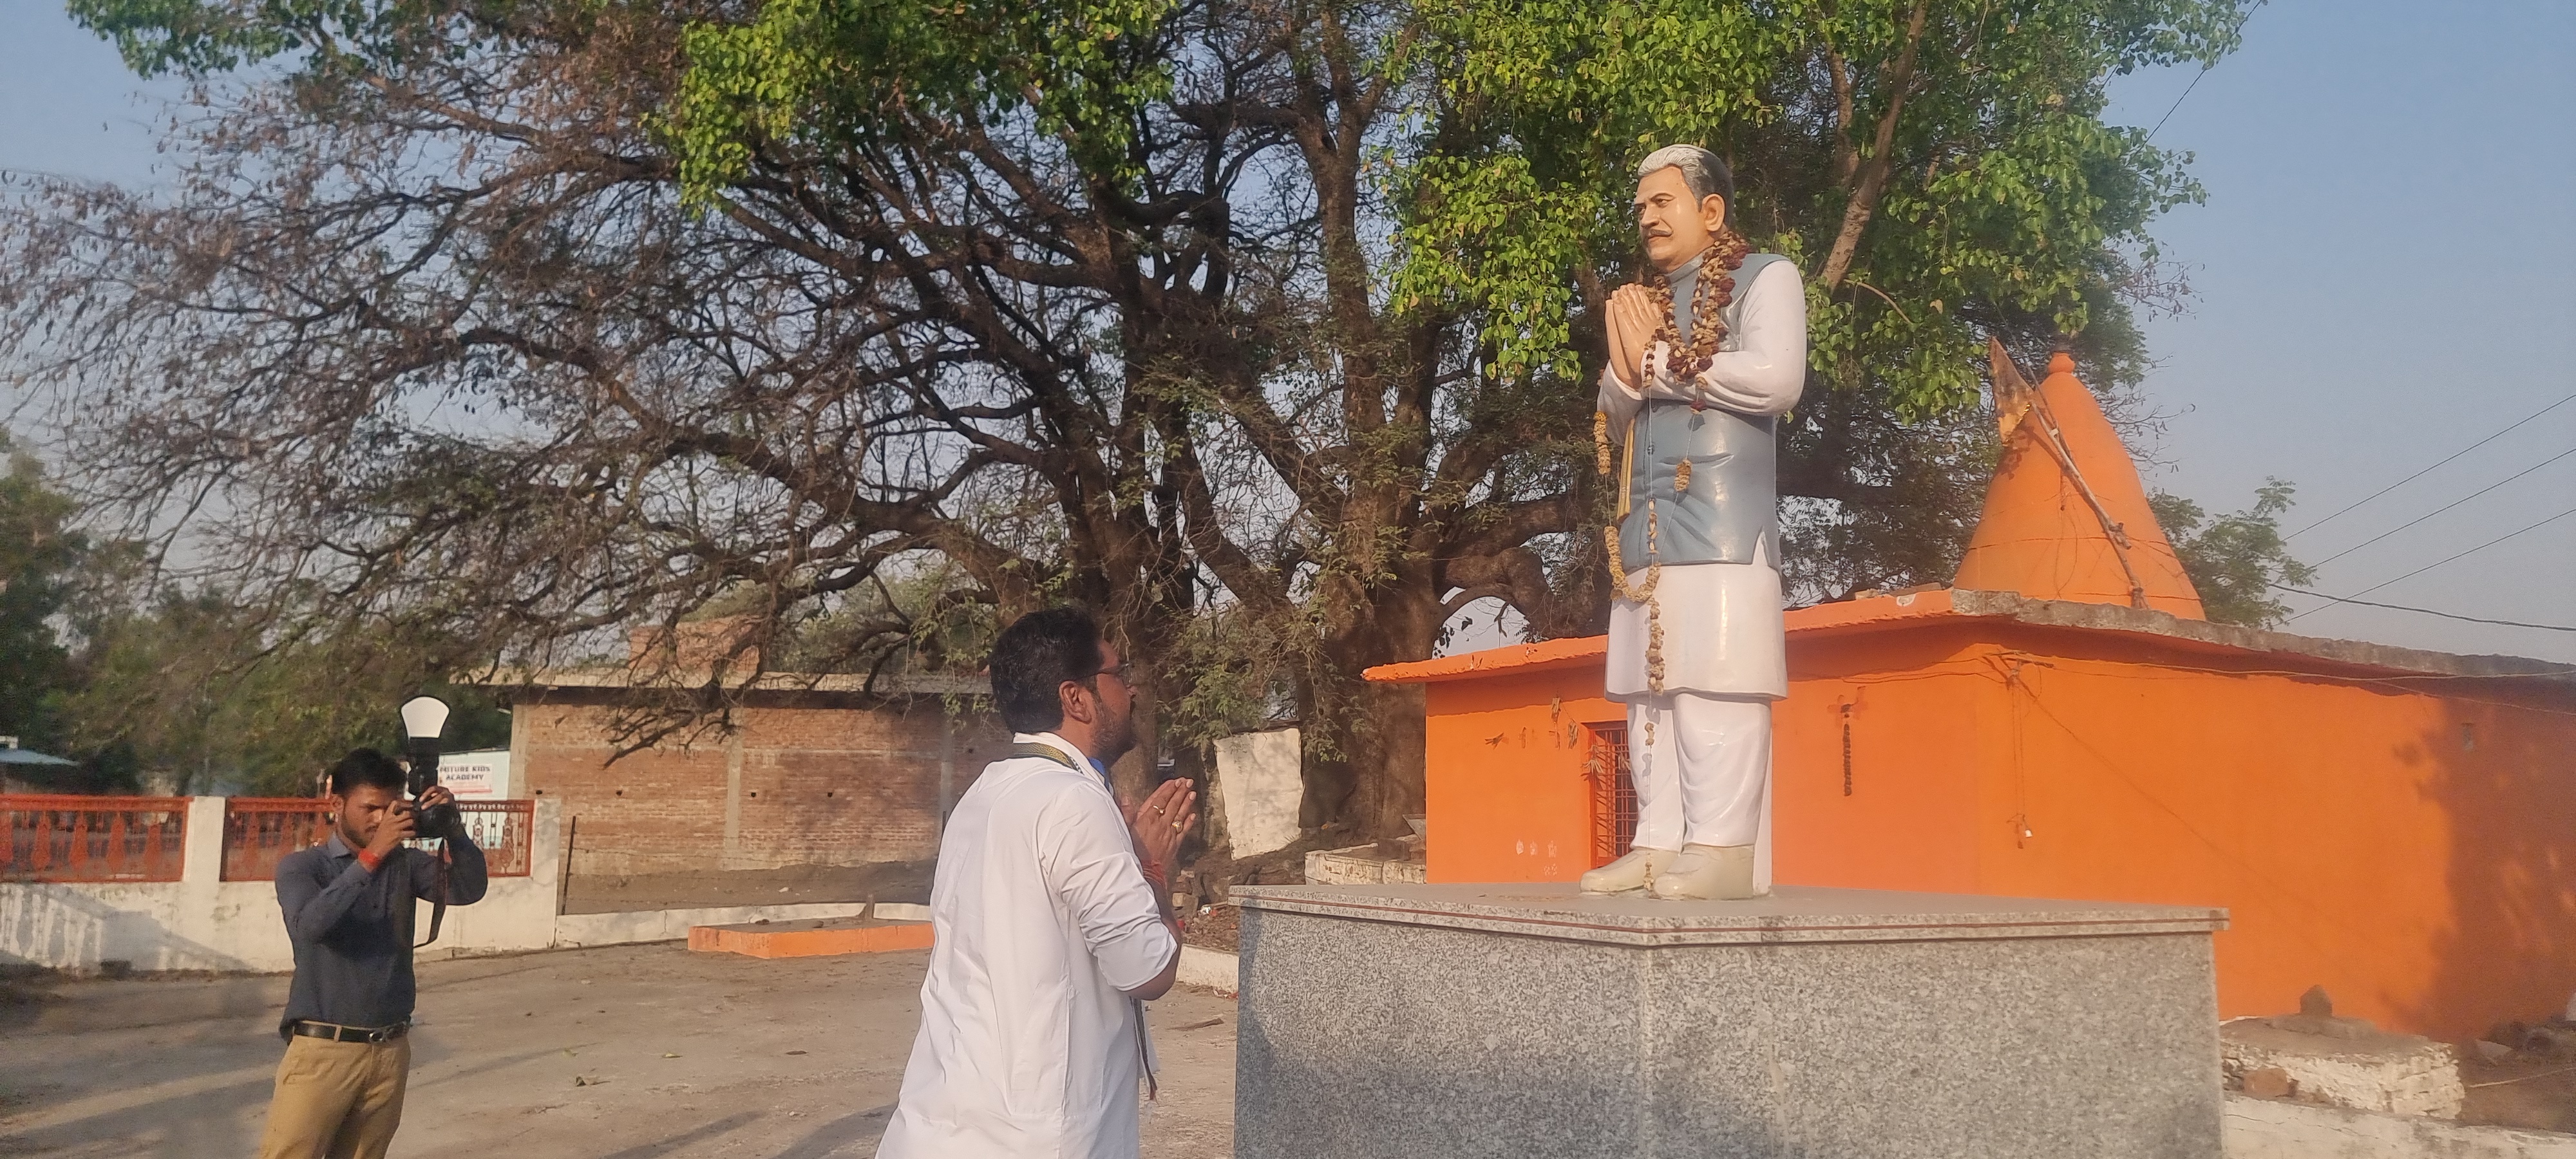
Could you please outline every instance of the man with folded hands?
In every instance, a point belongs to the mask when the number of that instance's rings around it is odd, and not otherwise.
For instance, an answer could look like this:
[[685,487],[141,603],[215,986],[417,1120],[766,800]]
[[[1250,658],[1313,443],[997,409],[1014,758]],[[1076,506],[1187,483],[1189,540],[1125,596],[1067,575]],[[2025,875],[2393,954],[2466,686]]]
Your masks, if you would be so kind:
[[1165,883],[1181,843],[1197,824],[1196,798],[1186,780],[1169,781],[1128,809],[1117,800],[1106,769],[1134,745],[1128,665],[1088,614],[1058,607],[1025,616],[1002,631],[989,662],[995,705],[1015,736],[1010,754],[988,766],[959,801],[945,828],[930,897],[935,944],[922,990],[922,1020],[891,1121],[876,1154],[882,1159],[1134,1159],[1140,1150],[1139,1080],[1150,1088],[1152,1067],[1141,1002],[1161,997],[1175,982],[1180,945]]

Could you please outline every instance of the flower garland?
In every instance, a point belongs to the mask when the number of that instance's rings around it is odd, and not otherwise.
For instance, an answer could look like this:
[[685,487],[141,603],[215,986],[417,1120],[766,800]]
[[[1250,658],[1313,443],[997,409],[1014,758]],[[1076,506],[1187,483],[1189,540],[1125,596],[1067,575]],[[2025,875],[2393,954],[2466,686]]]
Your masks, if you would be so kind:
[[1665,343],[1681,355],[1677,364],[1668,359],[1667,370],[1675,379],[1687,381],[1708,370],[1728,334],[1724,311],[1732,302],[1736,285],[1734,276],[1750,251],[1745,239],[1731,230],[1721,229],[1707,250],[1703,251],[1691,305],[1692,337],[1685,352],[1672,317],[1672,293],[1669,281],[1661,276],[1641,279],[1655,298],[1660,321],[1652,341]]
[[[1728,334],[1723,313],[1733,300],[1735,277],[1750,249],[1743,237],[1723,228],[1704,253],[1691,304],[1692,339],[1685,349],[1672,318],[1672,292],[1668,278],[1642,277],[1656,301],[1660,322],[1652,340],[1678,353],[1678,359],[1667,357],[1666,370],[1679,380],[1691,380],[1708,369]],[[1618,597],[1646,606],[1647,616],[1646,676],[1650,695],[1664,693],[1665,669],[1659,601],[1655,598],[1662,566],[1657,554],[1658,519],[1652,495],[1645,500],[1646,537],[1649,559],[1642,582],[1630,584],[1619,544],[1619,527],[1615,523],[1603,529],[1610,576]],[[1613,461],[1607,413],[1595,411],[1596,470],[1603,477],[1611,476]],[[1686,459],[1676,468],[1674,486],[1677,495],[1688,490],[1692,464]],[[1703,405],[1694,397],[1693,409]]]
[[1614,590],[1625,600],[1646,605],[1648,640],[1645,655],[1649,692],[1660,696],[1664,685],[1663,631],[1660,621],[1659,601],[1654,598],[1663,566],[1656,557],[1657,516],[1650,498],[1646,508],[1649,560],[1642,583],[1630,584],[1619,544],[1619,529],[1616,524],[1604,527],[1604,538]]

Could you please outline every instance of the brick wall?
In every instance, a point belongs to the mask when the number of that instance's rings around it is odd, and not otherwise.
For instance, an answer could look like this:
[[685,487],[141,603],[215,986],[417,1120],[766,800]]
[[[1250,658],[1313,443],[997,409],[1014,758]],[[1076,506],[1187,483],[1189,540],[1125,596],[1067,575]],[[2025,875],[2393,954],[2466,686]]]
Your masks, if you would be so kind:
[[[572,872],[606,875],[928,860],[937,853],[944,702],[936,696],[873,701],[821,693],[775,693],[736,711],[734,732],[672,741],[611,761],[619,694],[612,690],[556,689],[522,693],[513,711],[513,760],[531,794],[561,799],[572,831]],[[974,712],[947,723],[951,803],[1009,740],[988,713]]]

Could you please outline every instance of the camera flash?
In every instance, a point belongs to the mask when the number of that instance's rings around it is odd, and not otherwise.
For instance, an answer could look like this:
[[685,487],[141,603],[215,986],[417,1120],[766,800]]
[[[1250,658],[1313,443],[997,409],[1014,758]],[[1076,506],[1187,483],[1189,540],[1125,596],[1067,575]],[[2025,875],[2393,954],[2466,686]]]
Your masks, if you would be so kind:
[[416,739],[436,738],[441,735],[450,712],[449,706],[436,697],[424,695],[410,699],[401,706],[400,715],[408,737]]

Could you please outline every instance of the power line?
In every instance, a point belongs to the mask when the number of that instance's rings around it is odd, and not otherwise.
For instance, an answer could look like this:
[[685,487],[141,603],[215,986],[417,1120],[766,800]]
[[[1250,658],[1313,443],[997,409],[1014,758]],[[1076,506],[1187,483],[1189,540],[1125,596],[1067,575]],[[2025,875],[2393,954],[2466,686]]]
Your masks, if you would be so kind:
[[2197,85],[2208,73],[2212,65],[2206,63],[2201,71],[2197,74],[2164,115],[2149,132],[2146,139],[2151,142],[2156,135]]
[[[2541,527],[2576,514],[2576,507],[2557,514],[2409,572],[2356,593],[2353,598],[2373,592],[2457,560]],[[2319,609],[2311,609],[2289,617],[2294,620]]]
[[2368,601],[2339,596],[2266,580],[2269,586],[2285,591],[2316,597],[2344,604],[2350,604],[2429,615],[2460,621],[2553,631],[2576,632],[2576,626],[2531,623],[2469,616],[2421,608]]
[[2535,420],[2576,399],[2576,394],[2571,394],[2535,413],[2439,461],[2379,490],[2366,497],[2284,536],[2284,540],[2293,539],[2414,480],[2530,422]]
[[2366,547],[2543,468],[2576,453],[2576,447],[2572,447],[2542,462],[2407,522],[2326,558],[2311,566],[2319,567]]

